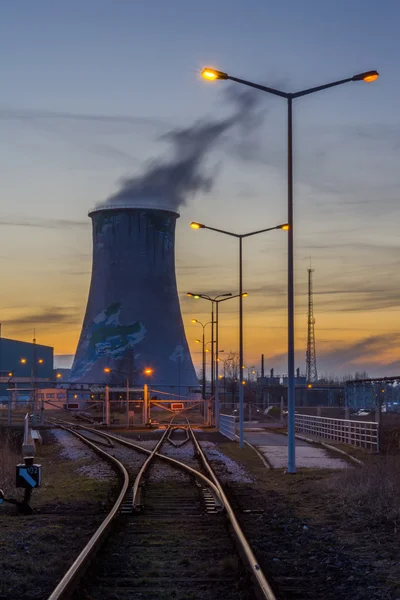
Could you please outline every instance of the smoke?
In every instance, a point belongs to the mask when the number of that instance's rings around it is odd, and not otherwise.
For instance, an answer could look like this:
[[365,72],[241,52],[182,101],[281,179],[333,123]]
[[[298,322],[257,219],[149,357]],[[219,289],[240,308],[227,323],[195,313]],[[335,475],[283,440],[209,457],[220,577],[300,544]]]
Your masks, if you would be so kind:
[[142,203],[161,198],[163,205],[167,204],[172,210],[176,210],[187,202],[189,197],[199,191],[210,192],[218,171],[214,168],[212,173],[207,173],[204,164],[208,154],[224,141],[224,134],[233,129],[237,130],[240,136],[240,142],[248,153],[249,144],[248,136],[259,126],[265,113],[258,108],[258,98],[253,89],[240,92],[233,86],[229,86],[226,95],[234,110],[230,116],[220,120],[205,120],[198,121],[188,128],[178,128],[170,131],[159,139],[172,145],[167,159],[158,159],[150,161],[142,174],[135,177],[124,179],[120,190],[114,195],[108,198],[106,204],[111,207],[114,202],[128,204],[137,200]]

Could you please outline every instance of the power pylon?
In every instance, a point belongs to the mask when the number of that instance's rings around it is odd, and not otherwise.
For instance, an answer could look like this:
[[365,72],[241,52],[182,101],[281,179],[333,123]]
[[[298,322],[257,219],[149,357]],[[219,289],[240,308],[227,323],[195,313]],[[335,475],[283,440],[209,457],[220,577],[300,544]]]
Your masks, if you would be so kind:
[[308,271],[308,332],[307,341],[306,364],[306,382],[314,382],[318,380],[317,371],[316,359],[315,336],[315,328],[314,330],[315,321],[313,309],[313,290],[312,277],[313,269],[309,268]]

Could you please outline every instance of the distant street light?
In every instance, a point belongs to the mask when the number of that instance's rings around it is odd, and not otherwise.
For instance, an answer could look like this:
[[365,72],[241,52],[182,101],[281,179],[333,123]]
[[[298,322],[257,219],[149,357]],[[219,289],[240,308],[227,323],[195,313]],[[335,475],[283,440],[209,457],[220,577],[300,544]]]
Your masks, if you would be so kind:
[[205,354],[206,350],[205,337],[205,329],[207,325],[212,324],[212,320],[204,324],[196,319],[192,319],[192,323],[195,323],[201,325],[203,330],[202,335],[202,341],[196,340],[197,343],[202,343],[202,399],[205,400],[206,398],[206,359]]
[[[373,82],[379,77],[379,73],[375,70],[360,73],[348,78],[311,88],[306,89],[293,93],[289,93],[276,89],[233,77],[224,72],[206,67],[202,72],[202,76],[207,80],[230,80],[267,93],[281,97],[287,100],[288,116],[288,225],[289,232],[288,239],[288,473],[296,473],[295,454],[295,399],[294,330],[294,277],[293,198],[293,144],[292,111],[292,101],[297,98],[353,81]],[[201,224],[194,224],[194,228],[201,228]]]
[[239,240],[239,293],[237,297],[239,297],[239,375],[240,379],[239,394],[239,440],[240,448],[244,448],[244,392],[243,387],[244,383],[243,374],[244,363],[243,354],[243,297],[248,296],[243,290],[243,274],[242,243],[244,238],[275,230],[287,230],[287,224],[282,224],[272,227],[243,234],[238,234],[219,229],[195,222],[193,222],[189,225],[194,229],[207,229],[233,237]]
[[[215,383],[215,423],[217,428],[219,425],[219,412],[220,414],[219,399],[218,356],[219,352],[219,303],[239,297],[239,294],[233,295],[230,293],[218,295],[213,298],[204,294],[195,294],[188,291],[187,296],[197,299],[201,298],[210,301],[212,304],[212,346],[211,369],[211,397],[214,393],[214,381]],[[214,322],[216,327],[215,329],[216,333],[215,338],[215,355],[214,352]],[[243,292],[241,297],[246,297],[248,296],[247,292]],[[215,316],[215,322],[214,319],[214,303],[216,307]],[[200,228],[205,226],[198,224]],[[192,320],[194,323],[196,320]]]

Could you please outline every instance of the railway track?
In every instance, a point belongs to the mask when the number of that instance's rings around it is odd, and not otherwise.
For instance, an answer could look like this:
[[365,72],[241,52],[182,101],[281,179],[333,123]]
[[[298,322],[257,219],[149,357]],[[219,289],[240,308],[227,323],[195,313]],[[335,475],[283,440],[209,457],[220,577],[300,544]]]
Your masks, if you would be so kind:
[[[252,600],[257,597],[272,600],[276,598],[263,574],[243,533],[220,483],[208,463],[188,422],[182,423],[171,422],[159,440],[154,442],[154,448],[149,449],[112,434],[79,425],[79,433],[65,424],[61,425],[85,441],[103,458],[112,461],[124,481],[119,497],[110,513],[47,600],[93,600],[98,599],[107,600],[132,599],[161,600],[166,597],[181,600]],[[134,454],[135,458],[133,464],[128,458]],[[137,453],[142,457],[139,468]]]

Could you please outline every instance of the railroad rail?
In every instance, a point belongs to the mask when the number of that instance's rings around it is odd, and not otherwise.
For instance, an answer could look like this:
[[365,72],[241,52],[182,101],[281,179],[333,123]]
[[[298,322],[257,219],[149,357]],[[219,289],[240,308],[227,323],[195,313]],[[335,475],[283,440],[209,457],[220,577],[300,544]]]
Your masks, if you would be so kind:
[[[105,544],[106,534],[111,532],[111,526],[121,512],[121,507],[127,495],[129,477],[127,468],[109,452],[102,449],[85,435],[97,436],[111,444],[125,447],[147,456],[135,476],[131,491],[128,495],[131,500],[132,514],[142,513],[144,507],[143,494],[146,502],[149,494],[150,513],[152,506],[153,514],[145,517],[155,519],[152,528],[152,521],[146,521],[149,529],[141,530],[139,524],[137,535],[128,543],[137,545],[141,539],[146,540],[153,530],[171,520],[179,527],[179,518],[185,506],[188,513],[196,513],[194,522],[201,531],[208,545],[213,543],[225,530],[219,521],[206,521],[201,530],[196,510],[196,496],[193,490],[193,482],[189,485],[186,477],[186,488],[182,482],[177,493],[182,494],[183,499],[176,497],[168,500],[163,494],[166,486],[169,493],[174,491],[167,486],[151,483],[150,469],[161,462],[180,470],[187,474],[197,482],[197,491],[201,487],[206,505],[212,503],[216,512],[225,513],[219,518],[228,519],[234,535],[237,549],[244,565],[253,582],[257,597],[267,600],[276,600],[275,594],[264,575],[242,530],[221,484],[210,465],[188,421],[178,424],[174,423],[175,416],[152,450],[115,435],[86,426],[73,424],[81,433],[72,429],[70,423],[59,422],[60,426],[74,434],[91,447],[99,456],[110,461],[124,476],[124,482],[117,500],[102,524],[92,537],[47,600],[65,600],[71,597],[71,590],[79,586],[85,572],[89,573],[91,564],[95,555],[97,561]],[[161,448],[167,441],[171,441],[177,454],[181,445],[191,440],[200,469],[161,453]],[[184,430],[186,437],[181,443],[176,443],[170,438],[174,430]],[[137,579],[124,575],[122,584],[128,587],[136,585]],[[208,581],[206,577],[204,585],[218,586],[222,583],[217,579]],[[134,519],[130,524],[134,529],[136,523],[143,523],[143,517],[139,517],[139,521]],[[235,593],[232,597],[245,598],[250,596]],[[221,534],[213,535],[213,527],[217,531],[219,525]],[[92,583],[98,593],[100,583]],[[89,574],[89,578],[95,581],[96,577]],[[144,479],[147,474],[148,482]],[[226,584],[230,581],[227,577]]]

